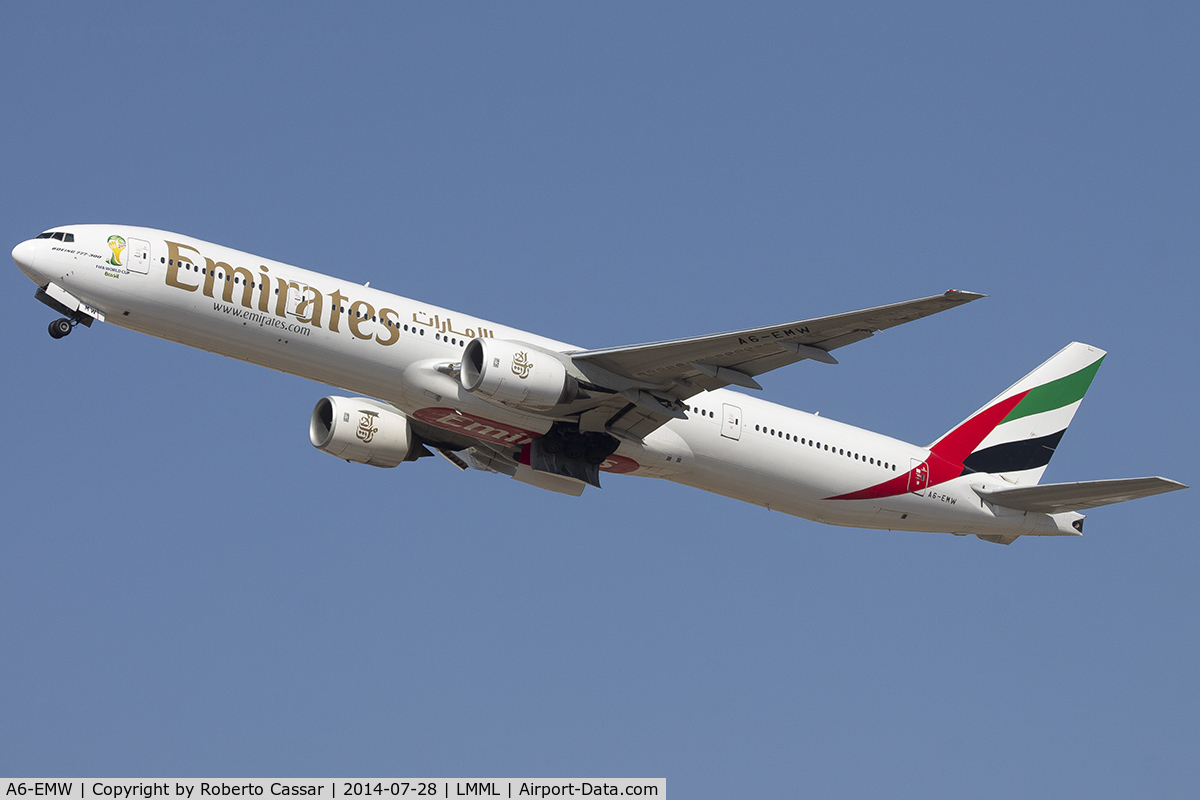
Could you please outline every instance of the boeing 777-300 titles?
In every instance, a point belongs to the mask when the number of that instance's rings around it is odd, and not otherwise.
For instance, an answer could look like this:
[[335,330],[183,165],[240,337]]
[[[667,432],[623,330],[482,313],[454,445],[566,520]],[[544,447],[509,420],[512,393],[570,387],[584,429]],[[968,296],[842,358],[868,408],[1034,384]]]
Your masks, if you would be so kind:
[[70,225],[52,229],[13,248],[14,263],[37,285],[36,297],[62,316],[49,323],[51,337],[62,338],[78,326],[102,321],[335,386],[359,396],[327,396],[317,401],[308,426],[312,445],[340,459],[388,468],[437,453],[459,468],[499,473],[547,490],[577,495],[607,472],[661,478],[819,522],[864,528],[951,533],[1006,544],[1023,535],[1081,535],[1081,510],[1183,488],[1183,484],[1157,476],[1042,485],[1042,474],[1106,354],[1104,350],[1078,342],[1069,344],[938,439],[923,447],[726,389],[729,385],[760,390],[756,375],[804,360],[836,364],[832,351],[896,326],[976,300],[983,295],[959,291],[835,315],[733,332],[590,350],[179,234],[124,225]]

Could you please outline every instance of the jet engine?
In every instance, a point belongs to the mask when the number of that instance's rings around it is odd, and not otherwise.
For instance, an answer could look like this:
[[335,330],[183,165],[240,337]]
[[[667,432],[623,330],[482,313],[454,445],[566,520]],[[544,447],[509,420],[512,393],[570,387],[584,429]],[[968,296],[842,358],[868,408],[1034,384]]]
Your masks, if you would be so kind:
[[516,341],[476,338],[468,343],[463,354],[460,382],[465,390],[490,401],[521,408],[542,410],[573,401],[580,391],[577,381],[568,374],[563,363],[551,354]]
[[310,419],[310,442],[319,450],[345,460],[380,467],[394,467],[403,461],[414,459],[421,447],[412,433],[408,417],[391,406],[371,399],[327,396],[317,402]]

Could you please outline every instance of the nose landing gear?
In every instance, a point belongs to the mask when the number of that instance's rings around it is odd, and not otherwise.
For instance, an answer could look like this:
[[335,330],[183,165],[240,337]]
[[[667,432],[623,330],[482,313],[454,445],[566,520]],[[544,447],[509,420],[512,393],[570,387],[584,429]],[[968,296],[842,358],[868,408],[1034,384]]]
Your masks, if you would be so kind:
[[[81,324],[90,328],[94,318],[103,320],[103,315],[92,315],[82,310],[84,304],[61,288],[49,283],[47,286],[38,288],[35,294],[36,299],[65,317],[51,321],[48,328],[50,336],[55,339],[60,339],[68,335],[74,327]],[[68,300],[72,305],[67,304]]]
[[72,320],[65,318],[59,318],[51,322],[48,329],[50,336],[55,339],[60,339],[70,334],[75,324]]

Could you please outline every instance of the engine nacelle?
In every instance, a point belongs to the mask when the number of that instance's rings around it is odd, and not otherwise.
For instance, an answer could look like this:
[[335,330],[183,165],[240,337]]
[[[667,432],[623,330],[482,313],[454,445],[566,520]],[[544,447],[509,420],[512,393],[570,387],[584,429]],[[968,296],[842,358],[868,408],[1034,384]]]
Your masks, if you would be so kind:
[[567,373],[565,365],[552,355],[515,341],[476,338],[469,342],[464,350],[460,378],[464,389],[490,401],[512,406],[533,409],[547,409],[565,402],[571,402],[578,393],[578,382]]
[[416,446],[408,417],[388,405],[366,398],[352,398],[328,396],[317,402],[310,419],[310,442],[319,450],[339,458],[359,463],[388,468],[396,466],[408,458]]

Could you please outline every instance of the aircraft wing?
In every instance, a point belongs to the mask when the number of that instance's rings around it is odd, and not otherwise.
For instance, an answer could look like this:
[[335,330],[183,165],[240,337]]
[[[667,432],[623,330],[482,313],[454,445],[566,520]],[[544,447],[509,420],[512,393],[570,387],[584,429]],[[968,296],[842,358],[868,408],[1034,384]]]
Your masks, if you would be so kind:
[[[709,384],[705,389],[731,384],[747,385],[744,379],[808,358],[836,364],[828,352],[869,337],[875,332],[928,316],[985,296],[954,289],[939,295],[856,311],[777,325],[667,341],[575,352],[571,354],[576,363],[593,364],[605,370],[650,384],[667,384],[679,378]],[[728,370],[739,374],[711,374],[720,370]]]
[[698,393],[730,385],[761,389],[754,376],[806,359],[837,364],[830,351],[867,338],[880,331],[961,305],[985,295],[952,289],[942,294],[883,306],[771,326],[644,344],[571,352],[572,361],[592,383],[620,393],[604,404],[621,417],[606,419],[607,429],[643,436],[671,418],[681,416],[681,401]]
[[1001,488],[993,490],[974,488],[975,492],[985,501],[1017,510],[1050,514],[1087,509],[1186,488],[1184,484],[1161,477],[1143,477],[1137,478],[1115,479]]

